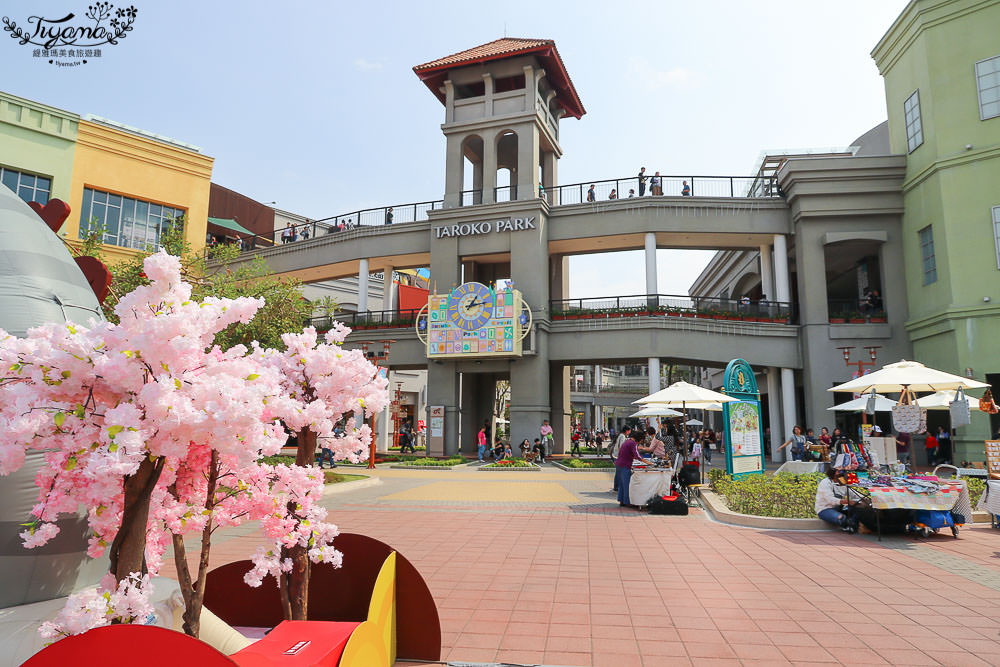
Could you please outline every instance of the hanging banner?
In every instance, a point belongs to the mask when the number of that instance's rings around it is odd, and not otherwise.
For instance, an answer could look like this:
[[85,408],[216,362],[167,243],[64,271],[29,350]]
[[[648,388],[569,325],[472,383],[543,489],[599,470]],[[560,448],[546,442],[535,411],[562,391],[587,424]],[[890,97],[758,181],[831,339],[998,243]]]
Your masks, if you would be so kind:
[[723,403],[723,410],[727,473],[734,476],[764,472],[763,427],[760,398],[754,374],[748,362],[742,359],[734,359],[727,366],[724,376],[724,393],[739,401]]

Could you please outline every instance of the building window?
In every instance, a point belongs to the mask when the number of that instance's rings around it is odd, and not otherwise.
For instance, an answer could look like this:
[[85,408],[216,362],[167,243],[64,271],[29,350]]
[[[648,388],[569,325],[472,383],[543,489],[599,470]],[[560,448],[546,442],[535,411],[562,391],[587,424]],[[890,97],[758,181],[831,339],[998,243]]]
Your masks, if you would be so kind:
[[51,191],[51,179],[46,177],[34,175],[0,167],[0,182],[14,192],[26,202],[34,201],[44,205],[48,202]]
[[923,143],[922,126],[920,114],[919,95],[919,91],[915,91],[904,103],[904,117],[908,147],[908,152],[912,152]]
[[975,69],[979,99],[981,121],[1000,116],[1000,56],[996,56],[976,63]]
[[937,278],[932,226],[927,226],[918,232],[921,250],[923,277],[923,284],[926,285],[936,282]]
[[88,234],[92,225],[104,228],[103,242],[107,244],[144,250],[148,247],[155,250],[159,248],[161,235],[174,223],[183,224],[184,210],[109,193],[85,187],[81,209],[80,228],[81,238]]
[[997,265],[1000,270],[1000,205],[992,208],[993,229],[994,233],[997,256]]

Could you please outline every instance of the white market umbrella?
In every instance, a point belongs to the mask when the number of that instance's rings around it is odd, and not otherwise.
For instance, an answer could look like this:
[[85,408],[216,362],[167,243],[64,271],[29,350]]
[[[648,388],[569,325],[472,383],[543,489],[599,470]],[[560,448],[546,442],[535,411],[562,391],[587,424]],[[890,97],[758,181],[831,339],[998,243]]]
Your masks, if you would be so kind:
[[935,392],[943,389],[972,388],[985,388],[991,386],[982,382],[930,368],[918,362],[903,360],[893,364],[889,364],[878,370],[829,389],[827,391],[862,393],[873,391],[878,392],[901,392],[907,389],[919,392]]
[[736,399],[708,389],[682,381],[678,381],[666,388],[633,402],[633,404],[646,405],[652,404],[663,405],[670,407],[680,407],[702,408],[714,404],[737,401]]
[[[686,417],[687,408],[709,409],[709,406],[730,402],[738,402],[738,399],[695,385],[682,381],[678,381],[668,387],[634,402],[634,404],[647,405],[652,404],[669,407],[681,407]],[[683,437],[683,446],[684,456],[687,457],[687,430],[685,425]]]
[[699,420],[695,419],[691,419],[687,421],[686,420],[685,424],[691,426],[699,426],[703,425],[703,422]]
[[676,410],[664,406],[656,405],[649,405],[630,415],[633,418],[660,417],[677,417],[682,416],[682,413]]
[[713,403],[708,405],[702,406],[698,409],[710,411],[719,412],[723,411],[723,406],[718,403]]
[[[942,390],[933,394],[917,399],[915,403],[921,407],[933,410],[945,410],[949,409],[950,403],[954,401],[957,391],[953,390]],[[967,397],[971,411],[979,411],[979,404],[978,399]]]
[[[865,411],[870,396],[866,395],[859,398],[827,408],[828,411],[860,412]],[[876,403],[875,408],[876,412],[890,412],[897,402],[876,393]]]

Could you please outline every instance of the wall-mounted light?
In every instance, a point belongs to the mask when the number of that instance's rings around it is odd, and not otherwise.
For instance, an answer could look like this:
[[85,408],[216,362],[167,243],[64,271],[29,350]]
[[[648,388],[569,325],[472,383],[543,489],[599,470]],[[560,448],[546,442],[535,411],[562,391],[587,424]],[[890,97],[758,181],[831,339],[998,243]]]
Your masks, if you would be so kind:
[[965,373],[966,377],[971,379],[975,377],[974,376],[973,368],[969,367],[965,368]]

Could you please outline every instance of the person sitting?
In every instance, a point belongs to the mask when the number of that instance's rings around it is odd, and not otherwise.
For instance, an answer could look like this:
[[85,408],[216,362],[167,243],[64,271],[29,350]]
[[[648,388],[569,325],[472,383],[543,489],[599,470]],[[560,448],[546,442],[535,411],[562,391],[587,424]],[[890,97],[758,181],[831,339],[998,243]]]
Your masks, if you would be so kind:
[[858,520],[850,509],[848,496],[849,492],[845,486],[837,483],[840,471],[832,467],[827,470],[827,477],[819,482],[814,508],[819,518],[840,528],[846,532],[851,533],[857,532],[858,526]]
[[505,444],[504,450],[504,454],[503,458],[508,459],[513,458],[512,450],[509,442]]
[[536,455],[538,462],[543,463],[545,462],[545,446],[540,438],[536,438],[533,445],[532,450],[535,455]]
[[519,446],[520,452],[522,458],[527,458],[527,454],[531,451],[531,445],[528,439],[526,437]]
[[505,451],[503,443],[500,437],[496,436],[494,446],[492,452],[492,456],[496,462],[505,459]]

